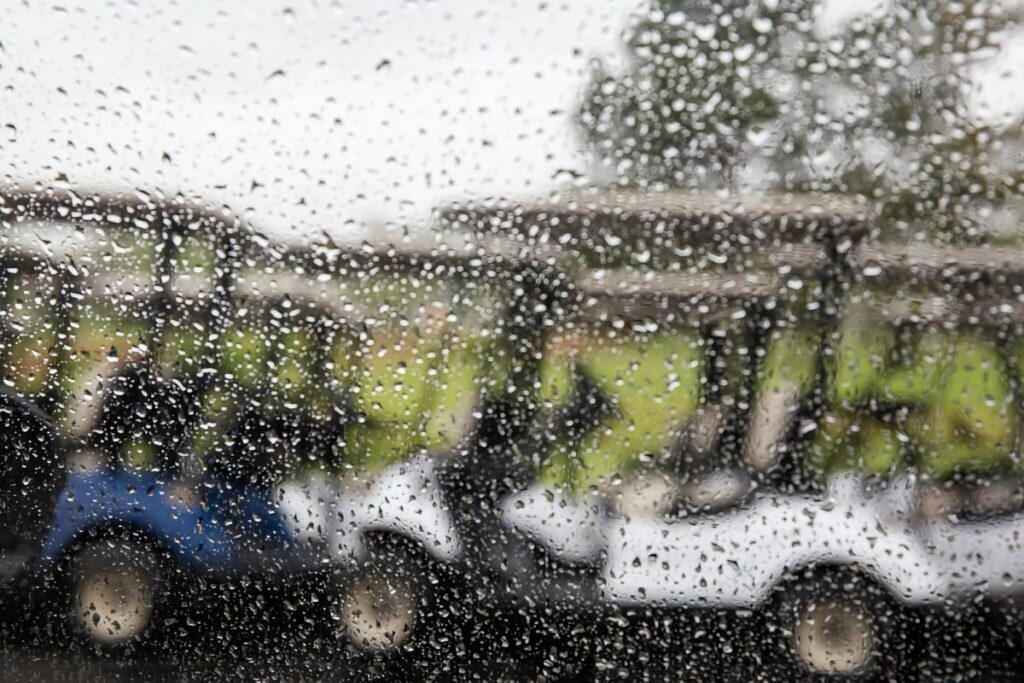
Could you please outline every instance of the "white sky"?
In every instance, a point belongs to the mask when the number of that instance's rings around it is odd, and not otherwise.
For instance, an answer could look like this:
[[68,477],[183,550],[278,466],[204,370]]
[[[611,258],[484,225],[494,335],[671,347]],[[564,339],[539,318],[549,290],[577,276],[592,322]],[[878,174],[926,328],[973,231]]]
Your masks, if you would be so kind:
[[[4,8],[0,68],[3,101],[0,122],[0,155],[8,181],[49,180],[64,172],[74,185],[183,191],[246,212],[257,226],[280,237],[300,238],[324,231],[341,240],[367,237],[366,225],[386,221],[421,227],[436,204],[461,197],[539,195],[565,179],[564,169],[587,172],[576,143],[571,118],[592,57],[613,57],[620,48],[620,31],[642,0],[423,1],[391,0],[280,3],[195,0],[105,4],[84,0],[79,3],[31,2]],[[1003,68],[991,71],[994,87],[979,100],[987,115],[1003,119],[1024,108],[1024,88],[1006,88],[1007,78],[1018,83],[1024,58],[1024,42]],[[857,3],[826,0],[841,9]]]
[[382,0],[343,2],[185,2],[140,2],[138,7],[116,8],[97,3],[32,2],[4,9],[0,68],[3,102],[0,131],[0,156],[9,180],[49,180],[64,172],[74,185],[185,191],[247,211],[260,228],[286,238],[327,232],[339,238],[362,238],[362,225],[386,220],[422,224],[436,203],[465,196],[537,194],[552,186],[561,169],[584,170],[571,125],[572,110],[586,78],[588,58],[618,51],[620,33],[634,4],[595,0],[475,2]]

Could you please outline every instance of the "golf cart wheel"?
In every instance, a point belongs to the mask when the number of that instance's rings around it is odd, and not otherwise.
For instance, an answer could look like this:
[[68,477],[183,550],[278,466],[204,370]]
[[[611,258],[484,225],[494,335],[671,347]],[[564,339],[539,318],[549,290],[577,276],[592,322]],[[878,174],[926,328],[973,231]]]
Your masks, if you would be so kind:
[[332,612],[333,626],[337,639],[351,650],[357,658],[395,665],[406,663],[426,664],[431,661],[440,661],[446,656],[447,645],[458,641],[449,631],[454,627],[445,584],[430,561],[398,539],[387,538],[375,543],[368,559],[359,565],[341,585]]
[[68,613],[71,631],[77,640],[102,652],[120,653],[125,652],[151,639],[155,630],[162,581],[161,560],[158,550],[144,541],[126,535],[92,540],[71,557],[68,586]]
[[784,593],[774,616],[774,631],[778,636],[773,645],[783,652],[783,662],[793,675],[801,674],[826,679],[854,679],[869,678],[878,672],[888,653],[898,646],[897,609],[883,588],[861,574],[843,569],[836,569],[803,576]]

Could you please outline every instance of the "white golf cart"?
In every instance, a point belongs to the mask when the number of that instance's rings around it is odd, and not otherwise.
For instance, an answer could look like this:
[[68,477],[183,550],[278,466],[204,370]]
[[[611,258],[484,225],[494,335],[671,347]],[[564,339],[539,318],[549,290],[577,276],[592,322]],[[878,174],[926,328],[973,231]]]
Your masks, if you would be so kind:
[[[767,650],[814,674],[867,676],[898,641],[900,609],[1024,596],[1019,544],[1024,525],[1016,463],[1016,382],[996,360],[1014,348],[1021,321],[1018,294],[1024,255],[1012,250],[902,247],[861,242],[869,230],[857,208],[811,198],[724,200],[585,195],[535,207],[460,207],[449,211],[450,220],[473,224],[483,232],[519,235],[524,246],[574,269],[579,304],[572,325],[603,324],[614,330],[699,329],[704,361],[700,400],[656,451],[589,478],[586,469],[603,467],[600,457],[575,465],[587,487],[538,479],[508,494],[501,502],[502,522],[547,554],[544,566],[577,568],[562,590],[580,600],[662,608],[752,609],[767,612]],[[947,356],[920,361],[933,368],[911,383],[899,377],[857,395],[836,387],[835,363],[865,363],[853,378],[869,374],[867,365],[899,364],[886,358],[849,359],[843,339],[878,328],[916,337],[911,355],[931,349],[918,338],[940,331],[996,336],[988,356],[967,344],[946,343]],[[1007,395],[956,398],[953,385],[993,384],[969,370],[979,363],[989,374],[1006,374]],[[956,408],[959,421],[944,438],[938,412],[918,404],[940,389],[947,413]],[[823,468],[821,450],[832,442],[854,442],[844,457]],[[746,360],[746,371],[730,376],[715,359],[732,353]],[[745,331],[736,353],[717,342],[738,326]],[[855,333],[843,324],[854,309],[871,311]],[[575,397],[593,406],[593,394],[577,387]],[[633,442],[643,442],[638,418],[632,422]],[[519,573],[531,570],[502,558]],[[573,251],[568,260],[555,247]]]

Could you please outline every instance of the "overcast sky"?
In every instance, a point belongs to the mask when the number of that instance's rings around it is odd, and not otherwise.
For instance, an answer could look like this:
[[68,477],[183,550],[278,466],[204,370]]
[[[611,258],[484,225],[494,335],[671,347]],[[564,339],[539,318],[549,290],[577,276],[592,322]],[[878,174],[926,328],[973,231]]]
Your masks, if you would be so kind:
[[[181,2],[35,3],[5,7],[0,37],[0,83],[3,87],[0,150],[8,180],[51,180],[62,172],[77,186],[177,190],[244,210],[261,229],[295,239],[326,232],[337,238],[362,239],[367,225],[384,221],[421,226],[435,204],[460,197],[538,195],[565,181],[565,171],[586,172],[570,120],[592,58],[615,58],[627,17],[642,0],[486,1],[219,2],[186,0]],[[1004,88],[987,110],[1019,109],[1024,88]]]
[[538,194],[551,186],[559,171],[582,166],[571,124],[572,110],[586,78],[588,59],[615,54],[627,16],[638,5],[605,0],[473,2],[215,2],[139,2],[139,6],[110,8],[97,3],[30,3],[5,9],[1,35],[0,82],[3,86],[2,157],[9,180],[50,179],[63,172],[76,185],[180,190],[249,210],[257,226],[276,234],[295,236],[326,232],[339,237],[361,236],[360,225],[388,220],[421,224],[437,202],[465,196]]

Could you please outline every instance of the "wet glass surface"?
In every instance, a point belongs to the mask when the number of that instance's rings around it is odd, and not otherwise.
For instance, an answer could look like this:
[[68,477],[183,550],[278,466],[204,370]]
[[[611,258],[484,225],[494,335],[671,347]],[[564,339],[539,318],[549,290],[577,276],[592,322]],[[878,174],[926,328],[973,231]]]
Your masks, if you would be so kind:
[[650,0],[641,4],[390,2],[376,4],[183,3],[157,7],[27,6],[11,9],[0,56],[5,98],[0,215],[0,573],[2,676],[22,680],[269,678],[347,680],[1016,680],[1022,663],[1024,295],[1020,72],[1020,2]]

